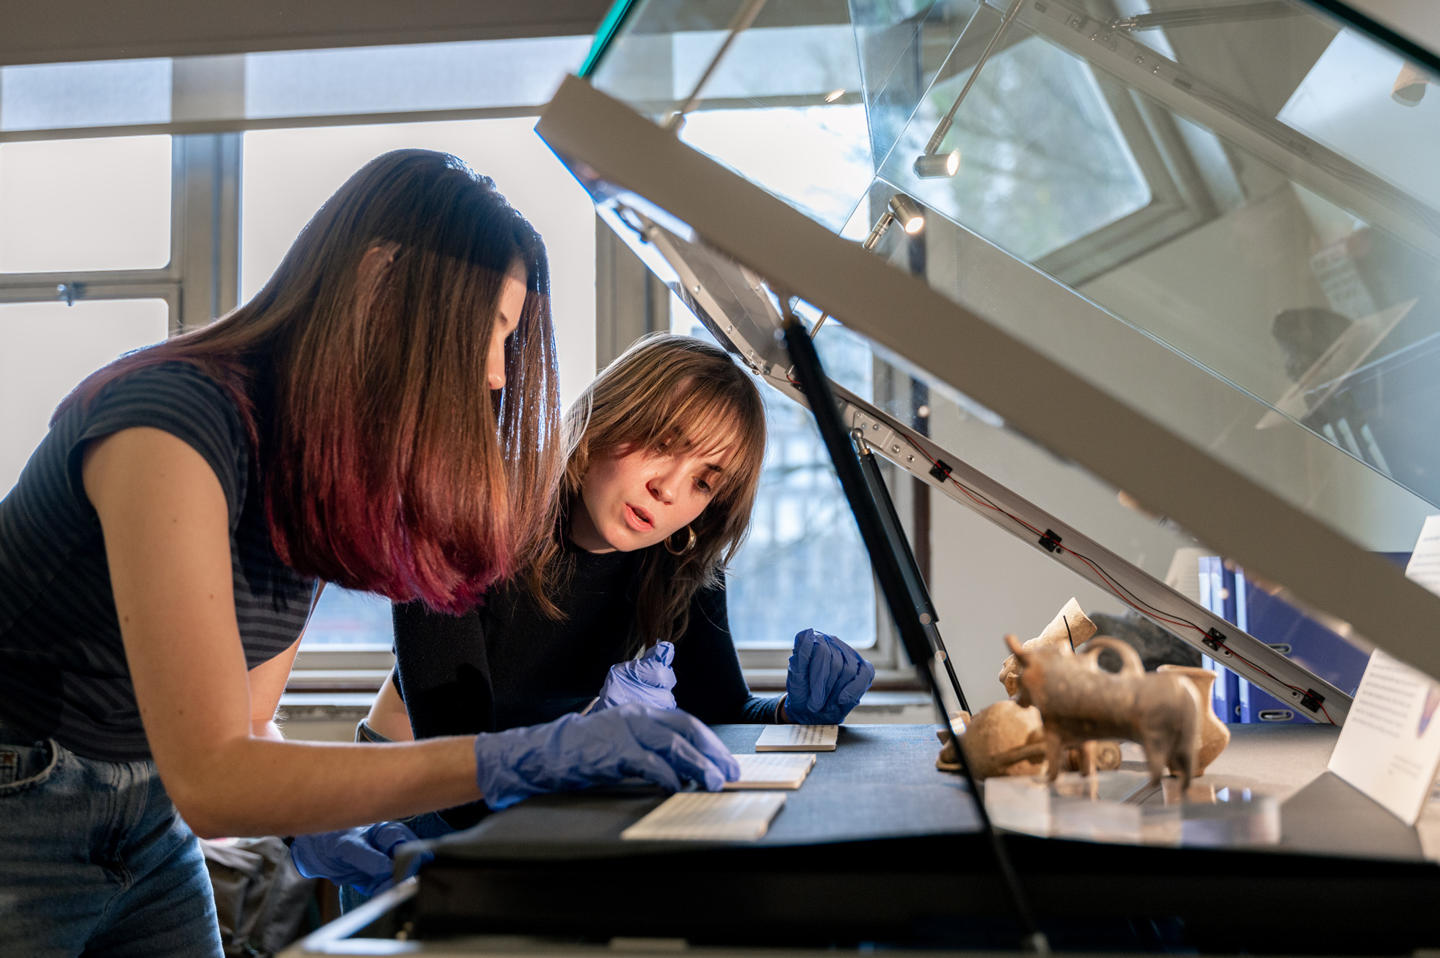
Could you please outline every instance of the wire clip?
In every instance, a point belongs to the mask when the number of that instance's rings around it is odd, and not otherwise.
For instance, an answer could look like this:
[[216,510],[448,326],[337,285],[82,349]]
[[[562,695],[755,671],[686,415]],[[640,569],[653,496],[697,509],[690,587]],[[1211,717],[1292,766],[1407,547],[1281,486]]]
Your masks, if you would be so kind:
[[949,481],[953,468],[942,460],[937,459],[929,471],[930,475],[942,483]]
[[1324,700],[1324,697],[1312,689],[1307,688],[1301,696],[1300,702],[1301,706],[1313,712],[1319,711]]
[[1041,537],[1038,542],[1040,546],[1053,553],[1059,550],[1062,540],[1060,536],[1052,530],[1047,528],[1045,532]]
[[1202,639],[1202,643],[1214,651],[1222,651],[1224,647],[1226,636],[1217,629],[1212,627],[1208,631],[1207,635]]

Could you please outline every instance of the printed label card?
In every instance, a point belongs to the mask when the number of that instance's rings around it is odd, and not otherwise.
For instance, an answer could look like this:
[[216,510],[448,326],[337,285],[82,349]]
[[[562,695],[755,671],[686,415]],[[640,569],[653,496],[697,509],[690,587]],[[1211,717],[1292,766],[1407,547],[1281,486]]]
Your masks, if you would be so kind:
[[836,749],[838,740],[838,725],[790,725],[767,725],[760,734],[754,746],[756,752],[779,751],[827,751]]
[[724,783],[724,790],[745,789],[798,789],[816,762],[815,753],[773,752],[772,753],[750,754],[738,753],[733,756],[740,765],[741,774],[738,780]]
[[1406,568],[1406,577],[1440,596],[1440,516],[1428,516],[1424,521],[1421,532]]
[[765,835],[772,820],[786,801],[784,792],[724,792],[720,793],[694,792],[674,794],[620,834],[623,840],[696,841],[756,841]]
[[1436,713],[1440,703],[1440,686],[1422,673],[1377,649],[1372,655],[1329,761],[1329,769],[1413,827],[1428,799],[1440,762],[1440,725]]

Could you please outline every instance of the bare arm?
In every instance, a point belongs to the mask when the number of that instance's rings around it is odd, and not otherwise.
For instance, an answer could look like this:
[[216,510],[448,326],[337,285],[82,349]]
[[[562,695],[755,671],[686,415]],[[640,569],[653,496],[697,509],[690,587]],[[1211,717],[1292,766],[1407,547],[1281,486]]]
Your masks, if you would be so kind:
[[365,719],[366,724],[375,732],[394,742],[409,741],[415,739],[405,705],[398,692],[395,683],[395,674],[393,668],[380,687]]
[[251,731],[253,736],[278,740],[284,739],[275,721],[278,705],[299,648],[301,638],[297,640],[283,652],[250,670],[248,676],[251,698]]
[[100,518],[126,656],[148,740],[164,785],[192,829],[205,836],[315,832],[400,817],[479,799],[472,741],[465,736],[394,745],[320,744],[278,741],[256,735],[256,713],[272,714],[275,677],[283,663],[257,677],[247,672],[234,609],[226,503],[218,479],[200,454],[171,434],[148,428],[131,428],[97,441],[86,450],[83,472],[85,490]]

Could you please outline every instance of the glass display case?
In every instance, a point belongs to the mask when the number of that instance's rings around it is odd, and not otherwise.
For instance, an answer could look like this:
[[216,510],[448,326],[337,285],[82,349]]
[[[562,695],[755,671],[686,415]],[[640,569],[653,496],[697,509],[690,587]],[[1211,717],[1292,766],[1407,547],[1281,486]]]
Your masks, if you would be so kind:
[[1365,650],[1376,644],[1432,675],[1440,675],[1440,645],[1430,636],[1440,600],[1406,579],[1394,556],[1408,554],[1440,495],[1440,453],[1428,434],[1440,344],[1440,195],[1428,170],[1440,149],[1440,92],[1427,94],[1437,62],[1332,3],[1105,0],[758,2],[643,1],[616,5],[583,72],[562,87],[537,129],[596,198],[598,212],[758,373],[801,400],[775,332],[788,312],[807,325],[820,352],[842,324],[872,346],[878,373],[867,393],[840,391],[846,419],[883,458],[1003,528],[1317,722],[1343,723],[1351,690],[1325,682],[1210,611],[1168,573],[1182,551],[1222,555]]

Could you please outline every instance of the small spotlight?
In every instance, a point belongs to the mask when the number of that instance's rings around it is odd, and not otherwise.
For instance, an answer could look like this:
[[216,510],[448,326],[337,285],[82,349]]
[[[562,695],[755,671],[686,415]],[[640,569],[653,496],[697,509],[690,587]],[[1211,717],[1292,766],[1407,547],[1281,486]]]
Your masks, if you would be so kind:
[[913,235],[918,233],[925,227],[925,216],[923,208],[914,199],[904,194],[898,193],[891,196],[888,207],[906,234]]
[[824,101],[827,103],[833,103],[835,102],[845,95],[846,91],[842,88],[833,90],[824,96]]
[[958,170],[961,158],[960,150],[956,149],[947,154],[926,154],[918,156],[914,161],[913,168],[916,175],[921,178],[932,178],[953,177]]

